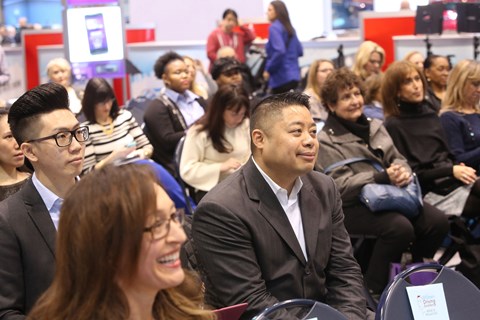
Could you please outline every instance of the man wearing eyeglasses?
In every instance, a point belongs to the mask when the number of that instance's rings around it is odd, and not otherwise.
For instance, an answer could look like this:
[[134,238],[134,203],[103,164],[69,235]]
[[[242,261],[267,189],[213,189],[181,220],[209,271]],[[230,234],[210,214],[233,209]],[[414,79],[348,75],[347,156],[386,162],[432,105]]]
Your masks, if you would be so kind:
[[0,203],[0,319],[24,319],[38,298],[48,287],[53,279],[55,259],[55,240],[62,200],[82,170],[86,142],[89,136],[88,127],[81,127],[74,115],[69,109],[68,93],[62,85],[48,82],[24,93],[11,107],[8,120],[12,133],[34,170],[33,176],[18,193]]

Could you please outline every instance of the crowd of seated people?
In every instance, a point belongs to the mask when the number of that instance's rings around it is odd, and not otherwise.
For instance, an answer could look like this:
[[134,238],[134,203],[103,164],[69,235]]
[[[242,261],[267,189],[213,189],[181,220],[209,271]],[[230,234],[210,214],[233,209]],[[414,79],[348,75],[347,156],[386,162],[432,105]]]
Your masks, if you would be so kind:
[[365,276],[366,284],[373,294],[380,295],[388,282],[390,262],[400,262],[402,254],[410,247],[414,261],[421,262],[425,259],[432,259],[447,233],[448,229],[447,219],[443,212],[430,205],[425,204],[419,216],[412,221],[400,212],[392,210],[379,213],[371,211],[359,198],[361,188],[370,183],[390,184],[402,187],[411,181],[412,170],[404,156],[398,151],[382,123],[377,119],[370,120],[363,114],[364,102],[364,87],[361,78],[345,67],[332,73],[327,79],[322,88],[322,100],[328,108],[330,113],[325,125],[319,135],[320,149],[317,162],[318,170],[323,170],[339,162],[358,157],[369,159],[382,165],[384,171],[377,171],[370,162],[359,162],[335,166],[328,174],[334,179],[342,198],[345,225],[349,233],[377,236]]
[[[0,192],[5,187],[5,197],[18,194],[0,206],[0,253],[22,266],[12,249],[16,233],[22,233],[22,227],[14,227],[8,208],[24,200],[26,190],[36,195],[36,210],[42,213],[49,251],[46,275],[26,302],[20,302],[20,288],[32,285],[31,278],[20,282],[22,275],[0,268],[0,277],[8,272],[13,285],[0,290],[0,318],[31,312],[33,319],[94,318],[155,318],[215,319],[208,304],[217,308],[248,301],[249,306],[243,320],[281,299],[309,297],[328,303],[353,318],[370,319],[362,292],[363,281],[375,297],[387,286],[390,263],[399,262],[404,252],[410,251],[414,262],[431,261],[448,233],[447,215],[479,216],[480,184],[477,176],[480,165],[479,119],[480,65],[477,61],[462,61],[452,67],[446,57],[433,55],[424,59],[419,52],[411,52],[402,60],[390,64],[383,74],[385,51],[373,41],[365,41],[358,49],[352,69],[336,69],[332,61],[318,56],[310,66],[305,94],[279,92],[295,90],[299,79],[291,77],[285,82],[269,69],[271,94],[264,101],[254,101],[238,48],[222,44],[211,63],[210,73],[190,57],[167,51],[152,64],[155,74],[164,84],[145,112],[143,130],[129,111],[118,105],[111,85],[104,78],[89,79],[80,103],[86,123],[75,121],[77,97],[72,95],[69,61],[54,60],[48,65],[49,86],[33,89],[31,101],[50,91],[52,108],[40,104],[41,125],[14,108],[13,126],[32,126],[31,134],[17,133],[18,145],[9,133],[6,111],[0,117],[0,179]],[[409,219],[397,211],[373,212],[358,200],[362,187],[370,183],[388,184],[401,187],[410,183],[415,172],[422,187],[424,203],[417,218]],[[184,216],[173,208],[184,208],[187,195],[178,184],[182,180],[195,189],[194,200],[201,205],[192,220],[193,240],[200,276],[181,269],[178,254],[186,239],[181,227]],[[274,32],[267,46],[271,59],[279,56],[279,41],[298,58],[301,51],[283,3],[273,0],[268,9]],[[349,234],[373,235],[375,241],[363,276],[351,252]],[[221,28],[212,33],[235,39],[236,13],[226,10]],[[380,172],[366,162],[339,166],[322,174],[331,164],[357,156],[380,162],[385,170]],[[51,163],[56,154],[46,148],[54,148],[60,161],[69,154],[75,159],[55,166],[69,170],[55,175]],[[55,195],[43,205],[35,190],[39,181]],[[23,153],[33,162],[36,175],[17,170],[23,163]],[[181,160],[175,164],[174,152],[181,138],[185,138]],[[214,91],[196,81],[198,73],[217,85]],[[53,200],[63,200],[60,218]],[[269,254],[272,247],[283,252],[281,258]],[[332,245],[316,247],[316,237]],[[297,65],[285,63],[291,72],[297,73]],[[99,283],[112,294],[103,296]],[[81,175],[80,182],[72,184],[73,177]],[[94,195],[99,187],[106,196]],[[203,302],[202,280],[207,300]],[[326,219],[319,221],[310,211]],[[83,283],[68,280],[83,278]],[[105,238],[113,240],[96,245]],[[14,120],[24,115],[28,120]]]

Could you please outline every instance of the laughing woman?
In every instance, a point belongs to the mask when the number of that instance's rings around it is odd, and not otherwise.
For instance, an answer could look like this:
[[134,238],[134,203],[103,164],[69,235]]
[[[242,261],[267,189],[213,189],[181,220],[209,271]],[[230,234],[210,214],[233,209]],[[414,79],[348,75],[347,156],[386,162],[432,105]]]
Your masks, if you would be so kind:
[[[213,313],[201,309],[202,298],[199,280],[182,269],[179,257],[180,249],[186,238],[182,225],[184,219],[183,212],[176,210],[173,203],[158,182],[148,166],[131,164],[122,166],[107,166],[88,175],[79,181],[67,196],[62,206],[57,239],[56,260],[56,273],[52,285],[40,298],[30,314],[28,319],[43,320],[72,319],[83,320],[92,319],[105,320],[109,319],[202,320],[214,319]],[[99,189],[107,196],[98,196]]]

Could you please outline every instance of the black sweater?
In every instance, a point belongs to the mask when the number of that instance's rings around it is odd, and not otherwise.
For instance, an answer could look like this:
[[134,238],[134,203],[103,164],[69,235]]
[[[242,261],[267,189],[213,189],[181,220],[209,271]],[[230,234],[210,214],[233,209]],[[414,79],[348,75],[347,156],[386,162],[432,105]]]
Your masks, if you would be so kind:
[[453,158],[449,151],[445,135],[438,116],[425,101],[419,104],[411,104],[404,102],[400,102],[399,107],[400,111],[400,115],[387,118],[385,122],[385,126],[392,138],[396,147],[406,158],[413,171],[417,174],[424,194],[430,191],[442,194],[446,194],[453,190],[460,185],[459,181],[453,177]]

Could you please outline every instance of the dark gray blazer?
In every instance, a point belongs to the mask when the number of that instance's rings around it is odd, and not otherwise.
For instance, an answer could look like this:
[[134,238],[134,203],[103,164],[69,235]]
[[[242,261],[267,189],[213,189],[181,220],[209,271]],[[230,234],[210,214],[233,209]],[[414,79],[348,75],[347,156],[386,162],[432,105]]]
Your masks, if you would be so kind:
[[38,192],[30,179],[21,190],[4,201],[0,203],[0,319],[19,320],[24,318],[39,297],[49,286],[53,280],[55,263],[55,244],[56,230],[46,207]]
[[242,168],[215,187],[201,201],[193,217],[192,232],[196,256],[205,285],[207,302],[217,308],[248,301],[249,306],[241,319],[250,319],[265,308],[279,301],[294,298],[307,298],[325,302],[334,307],[351,319],[366,319],[365,301],[363,296],[361,271],[353,256],[349,237],[343,223],[343,215],[340,196],[332,180],[321,173],[311,172],[301,177],[303,184],[300,194],[300,203],[308,260],[306,261],[286,215],[273,192],[254,164],[251,158]]

